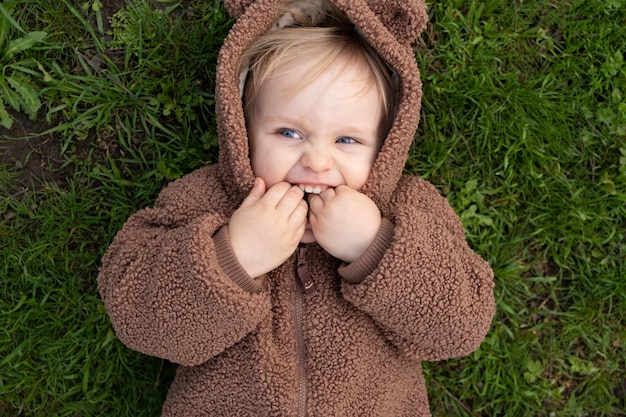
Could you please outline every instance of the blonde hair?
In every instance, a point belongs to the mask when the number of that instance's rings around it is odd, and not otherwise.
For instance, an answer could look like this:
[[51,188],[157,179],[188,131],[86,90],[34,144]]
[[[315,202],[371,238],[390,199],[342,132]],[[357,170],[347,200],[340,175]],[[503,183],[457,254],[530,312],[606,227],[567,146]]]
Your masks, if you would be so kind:
[[253,110],[257,93],[262,84],[270,78],[288,72],[290,62],[305,63],[304,75],[299,83],[291,88],[294,93],[315,80],[327,71],[333,64],[340,63],[345,67],[355,65],[366,74],[364,93],[374,86],[378,91],[382,112],[379,128],[379,137],[384,138],[392,126],[395,107],[394,87],[390,68],[354,27],[352,23],[334,6],[328,2],[314,4],[310,2],[295,2],[283,14],[290,17],[290,26],[269,31],[255,40],[241,56],[238,64],[239,72],[248,71],[243,94],[244,111],[248,120]]

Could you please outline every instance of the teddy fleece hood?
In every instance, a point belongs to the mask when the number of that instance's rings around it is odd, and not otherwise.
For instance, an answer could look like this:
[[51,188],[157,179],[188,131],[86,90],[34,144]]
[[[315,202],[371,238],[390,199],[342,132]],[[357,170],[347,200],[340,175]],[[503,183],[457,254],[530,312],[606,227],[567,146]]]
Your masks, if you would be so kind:
[[[422,94],[419,70],[411,47],[426,25],[427,20],[426,7],[423,0],[331,0],[334,5],[342,11],[392,69],[397,77],[396,112],[394,123],[373,166],[368,180],[360,191],[372,199],[385,215],[392,194],[402,174],[410,146],[418,126]],[[249,157],[248,138],[242,103],[237,62],[244,51],[257,37],[271,29],[281,17],[285,0],[224,0],[228,11],[236,20],[219,54],[216,85],[217,119],[219,138],[219,172],[224,187],[237,204],[245,198],[254,183],[254,175]]]

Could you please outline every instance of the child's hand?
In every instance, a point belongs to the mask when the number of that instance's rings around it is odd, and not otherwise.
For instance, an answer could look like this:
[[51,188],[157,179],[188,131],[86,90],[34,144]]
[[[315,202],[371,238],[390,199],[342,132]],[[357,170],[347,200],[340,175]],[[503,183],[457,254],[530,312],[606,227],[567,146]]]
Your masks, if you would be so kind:
[[365,195],[346,186],[342,185],[334,189],[327,189],[319,195],[309,195],[309,220],[316,240],[328,253],[348,263],[358,258],[371,245],[377,234],[381,224],[381,214],[375,203]]
[[308,207],[303,198],[304,193],[299,187],[293,186],[286,182],[276,184],[266,191],[265,181],[257,177],[254,187],[238,209],[232,215],[229,225],[229,233],[233,250],[239,262],[253,279],[281,265],[290,256],[294,253],[305,231],[307,220]]

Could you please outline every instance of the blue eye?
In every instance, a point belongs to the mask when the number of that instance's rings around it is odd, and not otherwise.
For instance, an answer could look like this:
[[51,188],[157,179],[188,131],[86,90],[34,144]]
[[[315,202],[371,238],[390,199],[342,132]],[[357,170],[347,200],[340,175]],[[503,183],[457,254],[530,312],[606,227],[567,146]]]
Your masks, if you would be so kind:
[[345,144],[349,144],[356,143],[356,140],[350,137],[341,137],[337,139],[337,143]]
[[294,130],[284,128],[286,129],[280,129],[278,133],[282,136],[288,138],[296,139],[300,139],[300,135]]

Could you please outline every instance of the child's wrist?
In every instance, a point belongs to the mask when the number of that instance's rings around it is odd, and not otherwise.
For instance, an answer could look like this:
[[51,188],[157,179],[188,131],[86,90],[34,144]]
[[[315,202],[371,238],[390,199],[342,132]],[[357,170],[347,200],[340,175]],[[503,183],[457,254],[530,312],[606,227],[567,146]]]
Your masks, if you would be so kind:
[[346,263],[339,268],[339,274],[347,281],[354,284],[360,283],[377,268],[385,253],[391,245],[393,239],[395,227],[391,221],[382,217],[380,227],[373,241],[360,256],[350,263]]
[[244,289],[251,293],[258,293],[261,288],[262,280],[256,279],[242,266],[232,248],[229,233],[228,226],[226,225],[216,232],[213,237],[219,264],[223,271],[227,275],[236,283]]

